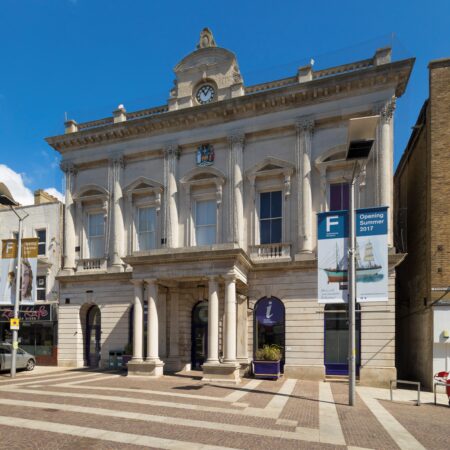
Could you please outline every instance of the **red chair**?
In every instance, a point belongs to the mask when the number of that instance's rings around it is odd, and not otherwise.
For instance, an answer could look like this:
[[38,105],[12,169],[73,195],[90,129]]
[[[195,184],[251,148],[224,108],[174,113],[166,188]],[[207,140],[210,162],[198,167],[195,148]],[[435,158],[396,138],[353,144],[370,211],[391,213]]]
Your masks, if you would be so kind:
[[436,403],[436,385],[443,385],[446,387],[446,391],[449,401],[449,407],[450,405],[450,373],[445,371],[440,371],[434,375],[435,384],[434,388],[435,394],[435,405]]

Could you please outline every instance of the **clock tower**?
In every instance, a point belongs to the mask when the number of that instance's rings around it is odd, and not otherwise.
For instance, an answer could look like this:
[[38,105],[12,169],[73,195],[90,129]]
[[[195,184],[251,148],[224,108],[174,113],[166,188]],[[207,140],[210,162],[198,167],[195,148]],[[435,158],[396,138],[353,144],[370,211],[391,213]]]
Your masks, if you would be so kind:
[[196,50],[185,57],[174,69],[176,77],[168,102],[169,110],[174,110],[207,104],[244,95],[243,82],[235,55],[227,49],[217,47],[212,32],[206,28],[201,31],[199,42]]

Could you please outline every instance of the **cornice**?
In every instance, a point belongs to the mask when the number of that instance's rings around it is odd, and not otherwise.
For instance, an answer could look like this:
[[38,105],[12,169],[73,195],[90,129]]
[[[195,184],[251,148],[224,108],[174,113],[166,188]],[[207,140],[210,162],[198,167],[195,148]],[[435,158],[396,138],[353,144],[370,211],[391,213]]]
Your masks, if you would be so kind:
[[397,98],[403,94],[409,79],[414,59],[408,59],[378,66],[373,66],[351,72],[334,75],[305,82],[273,89],[213,103],[173,111],[163,112],[152,116],[111,124],[111,123],[91,128],[83,128],[77,132],[46,138],[47,143],[62,154],[74,149],[81,149],[113,142],[144,137],[151,135],[196,128],[262,115],[276,111],[284,110],[326,101],[337,100],[347,96],[351,93],[357,93],[369,89],[375,90],[391,85],[395,85],[395,94]]

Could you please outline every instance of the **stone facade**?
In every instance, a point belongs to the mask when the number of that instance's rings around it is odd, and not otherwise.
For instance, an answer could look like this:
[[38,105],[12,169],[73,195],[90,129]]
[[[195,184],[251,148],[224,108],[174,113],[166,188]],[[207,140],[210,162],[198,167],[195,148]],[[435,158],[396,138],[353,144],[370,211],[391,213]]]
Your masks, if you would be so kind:
[[429,62],[429,98],[423,106],[406,149],[395,175],[396,247],[409,254],[397,270],[397,314],[398,332],[397,351],[398,367],[401,376],[420,381],[426,388],[432,389],[433,373],[450,369],[450,340],[443,335],[450,330],[450,297],[446,291],[450,285],[450,229],[445,223],[449,213],[448,198],[449,190],[447,176],[450,166],[448,155],[450,108],[450,59]]
[[[260,298],[271,296],[282,301],[285,309],[285,375],[315,379],[324,377],[324,306],[317,303],[316,213],[329,209],[330,185],[349,181],[352,165],[345,161],[348,119],[381,113],[374,150],[366,167],[365,181],[358,184],[358,206],[392,205],[393,112],[396,98],[403,94],[414,61],[390,62],[390,49],[379,49],[371,59],[319,71],[304,66],[292,77],[252,86],[245,86],[234,54],[217,46],[209,30],[203,30],[198,48],[175,67],[176,81],[167,105],[129,114],[121,104],[112,117],[81,124],[71,120],[66,123],[66,134],[46,139],[62,156],[66,179],[66,241],[63,270],[60,276],[62,295],[60,334],[66,346],[60,362],[69,365],[86,365],[86,340],[93,339],[93,328],[83,329],[87,307],[101,310],[101,342],[93,344],[101,354],[100,365],[107,364],[109,350],[119,349],[127,343],[127,321],[133,324],[133,356],[128,372],[158,376],[165,370],[189,369],[193,362],[196,337],[193,325],[194,307],[207,299],[207,335],[203,378],[235,382],[247,370],[254,354],[254,308]],[[382,384],[395,375],[394,354],[395,327],[394,274],[391,270],[390,299],[386,306],[363,306],[361,353],[361,383]],[[279,240],[266,244],[261,234],[262,194],[275,193],[281,201]],[[152,214],[152,248],[140,249],[142,207]],[[101,214],[101,254],[91,255],[94,243],[89,220],[98,220]],[[199,215],[203,204],[212,209],[206,245]],[[116,313],[116,326],[102,327],[107,308]],[[390,261],[393,267],[397,259],[392,247]],[[392,243],[392,225],[388,230]]]

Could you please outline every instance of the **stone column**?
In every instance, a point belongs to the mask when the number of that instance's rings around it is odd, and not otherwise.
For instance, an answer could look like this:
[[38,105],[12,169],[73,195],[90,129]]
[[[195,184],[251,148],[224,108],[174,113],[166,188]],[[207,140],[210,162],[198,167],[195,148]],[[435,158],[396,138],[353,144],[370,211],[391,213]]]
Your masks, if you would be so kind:
[[310,118],[306,118],[298,121],[296,125],[297,135],[296,156],[296,160],[298,199],[297,206],[298,228],[299,232],[298,239],[298,250],[301,255],[310,255],[313,249],[312,232],[312,203],[311,180],[311,158],[312,140],[314,125],[314,121]]
[[169,305],[169,356],[167,362],[167,366],[168,370],[178,371],[182,369],[182,365],[180,360],[179,349],[179,291],[177,287],[171,287],[169,291],[169,298],[170,296]]
[[65,212],[64,247],[64,269],[72,272],[75,268],[75,236],[74,213],[74,204],[72,195],[72,191],[74,188],[76,174],[76,170],[73,164],[69,162],[61,164],[61,168],[65,173],[65,179],[66,183],[65,190],[65,206],[64,204]]
[[393,180],[392,167],[393,163],[392,130],[393,115],[395,108],[395,97],[394,97],[382,107],[380,111],[380,116],[381,136],[379,148],[379,187],[380,185],[379,200],[381,206],[388,206],[388,215],[389,219],[388,224],[388,246],[393,247]]
[[167,292],[159,292],[157,304],[158,312],[159,334],[159,356],[165,358],[167,357]]
[[209,277],[209,291],[208,314],[208,353],[207,364],[219,364],[219,308],[218,287],[218,283],[215,277]]
[[124,237],[123,236],[124,224],[122,212],[122,191],[120,183],[120,179],[121,171],[124,166],[124,161],[122,156],[118,156],[111,159],[113,181],[113,193],[112,197],[113,205],[112,212],[113,216],[111,237],[112,239],[112,266],[118,270],[122,271],[124,267],[121,258],[122,254],[123,242]]
[[243,178],[242,174],[243,170],[243,164],[244,134],[240,133],[229,137],[230,149],[231,154],[230,161],[231,170],[230,170],[232,190],[232,195],[230,198],[232,213],[232,224],[233,242],[237,243],[240,247],[244,247],[244,217],[243,194]]
[[165,200],[164,207],[165,237],[166,241],[165,245],[170,248],[174,248],[178,247],[178,231],[179,227],[178,224],[177,187],[176,177],[177,175],[177,165],[180,155],[180,148],[176,145],[170,145],[164,149],[164,160]]
[[237,359],[241,366],[248,363],[248,324],[247,301],[247,297],[243,295],[237,295]]
[[229,363],[236,363],[236,342],[237,338],[236,331],[236,278],[233,276],[227,276],[225,279],[225,347],[224,362]]
[[145,361],[150,366],[148,371],[151,376],[159,376],[163,374],[163,364],[159,357],[159,335],[157,302],[158,286],[155,279],[146,279],[147,286],[148,304],[147,342],[147,356]]
[[132,360],[136,362],[143,362],[143,280],[131,280],[134,285],[134,294],[133,329],[133,356]]

